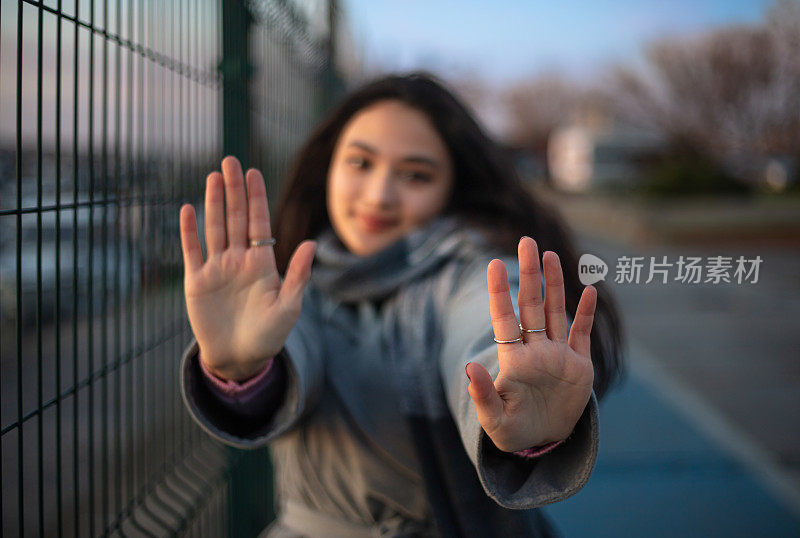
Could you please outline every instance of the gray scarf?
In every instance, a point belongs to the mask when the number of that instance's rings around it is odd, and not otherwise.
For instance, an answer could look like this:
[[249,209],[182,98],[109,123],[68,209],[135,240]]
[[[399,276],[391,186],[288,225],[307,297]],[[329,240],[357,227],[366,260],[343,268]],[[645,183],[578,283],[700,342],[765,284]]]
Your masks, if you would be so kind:
[[380,300],[404,286],[429,274],[454,257],[465,254],[483,242],[482,237],[455,216],[442,216],[415,230],[380,252],[368,257],[360,257],[348,252],[330,227],[319,236],[312,279],[312,283],[330,297],[343,303]]
[[441,341],[440,326],[437,314],[453,287],[458,265],[450,262],[471,259],[486,246],[482,235],[456,216],[441,216],[409,234],[375,255],[360,257],[348,252],[330,228],[319,237],[311,283],[330,300],[341,303],[357,304],[366,301],[380,306],[382,347],[385,351],[386,366],[400,384],[401,408],[407,414],[417,414],[437,418],[447,413],[436,362]]

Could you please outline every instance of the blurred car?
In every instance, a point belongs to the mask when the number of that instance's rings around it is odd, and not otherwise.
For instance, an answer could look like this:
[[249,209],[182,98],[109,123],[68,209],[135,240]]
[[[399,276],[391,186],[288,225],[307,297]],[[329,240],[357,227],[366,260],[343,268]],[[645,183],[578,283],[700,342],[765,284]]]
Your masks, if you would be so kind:
[[[37,215],[26,214],[19,232],[21,243],[18,257],[16,237],[7,230],[0,252],[0,314],[5,322],[17,319],[17,300],[21,299],[23,325],[32,325],[36,322],[37,300],[41,297],[41,321],[50,321],[56,316],[70,315],[73,311],[84,315],[88,310],[90,288],[92,297],[91,304],[96,315],[102,307],[104,275],[106,300],[113,304],[114,293],[118,292],[123,300],[140,287],[140,262],[135,245],[122,238],[114,241],[113,212],[106,214],[107,237],[106,244],[102,244],[102,223],[100,212],[95,212],[93,235],[91,245],[89,241],[89,211],[82,207],[76,220],[72,210],[66,209],[61,210],[60,228],[57,242],[55,213],[42,212],[41,249],[37,237]],[[56,289],[60,286],[60,312],[56,312]],[[17,277],[17,263],[21,268],[19,281]],[[60,261],[57,268],[56,252],[60,253]],[[77,305],[74,293],[77,283]],[[40,266],[41,288],[38,283]],[[77,251],[77,261],[73,256]]]

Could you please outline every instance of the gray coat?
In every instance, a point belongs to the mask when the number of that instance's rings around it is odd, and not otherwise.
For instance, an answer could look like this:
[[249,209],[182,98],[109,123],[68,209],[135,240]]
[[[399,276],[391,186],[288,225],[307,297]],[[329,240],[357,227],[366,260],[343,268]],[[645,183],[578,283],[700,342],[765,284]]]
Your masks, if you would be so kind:
[[[594,466],[598,445],[597,403],[594,392],[570,439],[555,450],[533,461],[499,451],[479,425],[464,369],[467,362],[481,362],[495,378],[499,370],[488,305],[485,270],[492,257],[501,257],[507,266],[515,310],[519,278],[517,260],[491,251],[479,235],[452,218],[441,218],[370,259],[359,259],[347,253],[331,232],[320,237],[311,280],[304,295],[302,313],[279,356],[286,368],[287,386],[271,419],[245,422],[221,409],[202,381],[194,340],[186,349],[181,365],[183,398],[191,415],[209,434],[229,445],[249,449],[269,445],[275,470],[278,522],[271,527],[269,536],[427,536],[471,533],[487,518],[468,520],[490,511],[499,528],[505,515],[525,521],[505,527],[541,532],[541,517],[534,508],[567,498],[583,488]],[[440,504],[432,493],[441,481],[464,490],[445,494],[457,499],[470,498],[470,482],[486,504],[455,507],[455,519],[462,521],[460,532],[442,524]],[[442,471],[426,461],[434,451],[446,454]],[[436,444],[425,448],[429,436]],[[445,436],[450,424],[454,435]]]

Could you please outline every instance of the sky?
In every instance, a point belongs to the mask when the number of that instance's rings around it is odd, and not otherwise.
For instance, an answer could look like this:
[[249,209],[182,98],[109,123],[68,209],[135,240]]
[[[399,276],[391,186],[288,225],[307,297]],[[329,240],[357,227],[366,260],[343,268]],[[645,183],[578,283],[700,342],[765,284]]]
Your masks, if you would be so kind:
[[772,0],[572,0],[548,1],[498,0],[494,1],[462,0],[340,0],[352,30],[357,52],[369,65],[401,70],[422,67],[435,70],[441,75],[469,75],[500,84],[548,71],[555,71],[578,80],[591,78],[614,63],[635,64],[642,61],[641,53],[645,45],[660,37],[693,35],[723,25],[759,22]]

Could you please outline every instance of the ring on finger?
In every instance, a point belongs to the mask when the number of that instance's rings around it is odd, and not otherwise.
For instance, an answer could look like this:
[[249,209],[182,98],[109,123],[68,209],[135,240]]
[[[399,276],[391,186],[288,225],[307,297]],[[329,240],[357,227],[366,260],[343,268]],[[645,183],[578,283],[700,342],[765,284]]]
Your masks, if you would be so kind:
[[519,327],[521,332],[524,333],[535,333],[542,332],[546,331],[546,326],[545,328],[537,329],[526,329],[522,327],[521,323],[520,322]]
[[513,343],[522,342],[523,341],[523,337],[522,333],[519,334],[521,335],[517,338],[509,340],[499,340],[495,337],[493,337],[494,342],[500,344],[509,344]]
[[273,238],[267,238],[269,239],[257,240],[251,240],[250,243],[250,247],[256,247],[270,245],[275,245],[277,239]]

